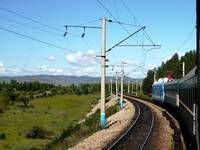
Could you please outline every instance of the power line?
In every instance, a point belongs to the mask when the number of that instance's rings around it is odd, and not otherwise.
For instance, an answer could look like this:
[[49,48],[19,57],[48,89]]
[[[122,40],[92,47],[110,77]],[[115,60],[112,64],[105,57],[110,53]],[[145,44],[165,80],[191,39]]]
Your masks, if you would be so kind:
[[41,25],[49,28],[57,31],[63,32],[64,31],[60,29],[53,26],[51,26],[42,22],[36,20],[29,17],[23,15],[15,11],[10,10],[1,6],[0,5],[0,9],[13,14],[28,20]]
[[155,44],[147,32],[144,30],[144,33],[146,34],[144,34],[154,46]]
[[161,46],[159,45],[150,45],[148,44],[144,45],[146,44],[139,45],[127,44],[128,45],[121,44],[117,46],[150,46],[148,47],[155,46]]
[[[129,13],[133,18],[134,21],[135,19],[135,21],[139,26],[140,28],[141,26],[139,22],[136,18],[132,12],[128,7],[124,1],[122,0],[121,1],[123,5],[127,10]],[[144,30],[145,35],[154,46],[155,44],[151,38],[150,37],[148,33]]]
[[121,0],[122,4],[127,10],[129,13],[133,18],[134,21],[135,19],[135,23],[136,21],[141,28],[141,26],[139,22],[136,18],[132,12],[128,7],[123,0]]
[[101,18],[99,19],[92,20],[81,24],[80,25],[80,26],[83,25],[89,24],[102,20]]
[[[43,44],[56,48],[64,50],[69,52],[76,53],[78,52],[76,51],[75,51],[68,49],[62,47],[55,44],[54,44],[44,41],[41,40],[30,36],[28,35],[22,34],[6,28],[0,26],[0,30],[3,30],[17,35],[25,38],[30,39],[34,41],[36,41]],[[95,57],[96,59],[96,55],[93,56],[89,54],[83,54],[83,56],[86,56],[94,59]]]
[[8,29],[0,26],[0,30],[3,30],[17,35],[25,38],[31,39],[31,40],[39,42],[49,46],[64,50],[75,53],[78,53],[76,51],[70,50],[57,45],[47,42],[41,40],[27,35],[16,32]]
[[140,26],[132,24],[125,23],[117,21],[115,21],[108,19],[109,20],[105,20],[111,23],[115,23],[124,25],[129,26],[136,27],[140,27]]
[[[101,0],[97,0],[98,3],[109,13],[116,22],[119,22],[118,19],[115,18],[112,14],[109,9],[105,7],[105,5],[101,2],[99,1]],[[126,34],[130,35],[129,31],[121,24],[118,24],[128,33]],[[132,37],[132,39],[133,39],[139,44],[137,40]]]
[[[89,48],[91,47],[89,45],[84,38],[85,36],[86,28],[93,29],[102,29],[102,27],[96,26],[92,26],[78,25],[65,25],[64,28],[65,26],[66,30],[63,36],[66,37],[68,33],[68,29],[69,27],[74,28],[83,28],[83,32],[81,36],[81,38],[84,44]],[[90,21],[86,23],[84,24],[86,24],[101,20],[103,19],[99,19],[97,20]]]
[[[36,20],[29,17],[27,17],[18,13],[8,9],[0,6],[0,9],[13,14],[21,17],[25,19],[41,25],[49,28],[60,32],[61,33],[65,32],[63,31],[65,30],[62,30],[53,26],[51,26],[49,25]],[[25,24],[11,19],[1,16],[1,19],[7,20],[7,21],[22,25],[23,26],[24,26],[37,30],[41,31],[54,35],[58,36],[62,36],[62,34],[55,33],[53,32],[41,29],[40,28]],[[69,35],[72,35],[78,37],[80,36],[74,33],[68,32]]]
[[[26,27],[36,30],[51,34],[51,35],[60,36],[58,37],[63,37],[63,35],[56,33],[50,31],[44,30],[40,28],[25,24],[11,19],[1,16],[0,15],[0,19],[3,19],[10,22],[21,25],[25,27]],[[75,47],[69,39],[67,39],[67,41],[72,48],[75,49],[77,49]],[[77,37],[81,37],[80,36],[70,32],[69,32],[66,34],[72,35]]]
[[86,38],[82,38],[83,43],[87,46],[88,50],[89,49],[91,48],[88,43],[85,39]]
[[190,39],[191,38],[193,33],[194,33],[195,29],[195,25],[192,29],[192,30],[188,35],[186,38],[181,44],[178,48],[178,50],[182,48]]
[[[2,19],[13,23],[18,24],[25,27],[30,28],[35,30],[40,31],[51,34],[52,35],[59,36],[60,37],[64,37],[62,36],[64,35],[60,34],[46,30],[36,27],[31,25],[25,24],[21,22],[11,19],[1,16],[0,15],[0,19]],[[66,33],[72,36],[79,37],[81,36],[74,33],[68,32]],[[71,43],[70,41],[70,45],[73,45]],[[75,47],[73,46],[72,46],[73,48]]]
[[116,2],[119,0],[114,0],[115,2],[116,11],[118,18],[120,18],[119,13],[118,3]]
[[60,34],[56,33],[41,29],[42,28],[34,27],[35,26],[25,24],[18,21],[13,20],[2,16],[0,16],[1,19],[11,22],[17,24],[22,25],[22,26],[30,28],[36,30],[48,33],[54,35],[59,36],[63,36]]
[[77,49],[73,44],[68,38],[64,37],[67,41],[67,42],[72,48],[77,50]]

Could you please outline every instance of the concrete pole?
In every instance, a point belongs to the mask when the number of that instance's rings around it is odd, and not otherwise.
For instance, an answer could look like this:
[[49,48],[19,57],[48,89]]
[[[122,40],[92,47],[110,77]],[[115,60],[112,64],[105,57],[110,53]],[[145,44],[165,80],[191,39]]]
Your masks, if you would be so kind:
[[130,93],[130,79],[128,82],[128,93]]
[[133,92],[133,80],[132,82],[132,94]]
[[154,83],[156,80],[156,71],[154,69]]
[[182,65],[182,75],[184,78],[185,74],[185,62],[183,62]]
[[123,84],[124,70],[124,63],[122,61],[122,66],[121,79],[121,93],[120,97],[121,95],[120,100],[120,107],[122,110],[123,106]]
[[112,97],[112,76],[111,74],[110,85],[111,83],[110,88],[111,92],[110,90],[111,94]]
[[117,71],[116,74],[116,100],[118,100],[118,80]]
[[137,95],[137,79],[136,81],[136,97]]
[[105,86],[106,70],[106,19],[107,18],[103,17],[102,22],[102,54],[101,59],[102,57],[101,72],[101,109],[100,120],[101,128],[105,128],[106,124],[105,108]]

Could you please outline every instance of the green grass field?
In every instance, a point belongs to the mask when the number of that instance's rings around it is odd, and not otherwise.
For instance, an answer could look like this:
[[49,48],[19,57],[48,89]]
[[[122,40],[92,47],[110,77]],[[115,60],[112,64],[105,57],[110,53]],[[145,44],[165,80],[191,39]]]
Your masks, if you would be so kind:
[[7,139],[0,140],[0,150],[4,150],[11,149],[19,150],[29,148],[35,145],[42,145],[47,143],[52,139],[28,139],[23,135],[26,131],[34,126],[40,126],[45,129],[54,132],[57,136],[63,130],[61,129],[67,128],[71,122],[79,120],[84,117],[86,113],[90,110],[90,105],[97,101],[98,95],[88,95],[86,96],[58,96],[47,98],[42,98],[33,100],[32,103],[34,107],[32,108],[27,108],[21,107],[17,105],[10,106],[9,110],[4,113],[0,113],[0,133],[5,133]]

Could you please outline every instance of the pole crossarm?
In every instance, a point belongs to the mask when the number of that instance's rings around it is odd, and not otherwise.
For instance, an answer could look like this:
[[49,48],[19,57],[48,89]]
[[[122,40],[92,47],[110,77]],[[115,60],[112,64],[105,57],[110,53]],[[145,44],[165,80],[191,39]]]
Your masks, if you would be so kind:
[[81,28],[89,28],[98,29],[102,29],[102,27],[96,26],[86,26],[72,25],[65,25],[64,27],[68,28],[68,27]]
[[111,50],[125,41],[131,37],[135,34],[139,32],[140,32],[140,31],[145,29],[145,26],[141,28],[130,35],[116,44],[112,47],[107,50],[106,52],[112,51]]

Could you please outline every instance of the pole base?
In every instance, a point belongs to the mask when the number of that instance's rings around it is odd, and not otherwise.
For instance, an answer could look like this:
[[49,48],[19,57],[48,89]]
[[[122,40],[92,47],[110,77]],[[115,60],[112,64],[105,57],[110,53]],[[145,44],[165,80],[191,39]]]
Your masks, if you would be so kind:
[[120,99],[120,107],[122,110],[123,106],[123,99]]
[[104,112],[101,112],[100,117],[100,122],[101,128],[105,128],[106,126],[106,117]]

